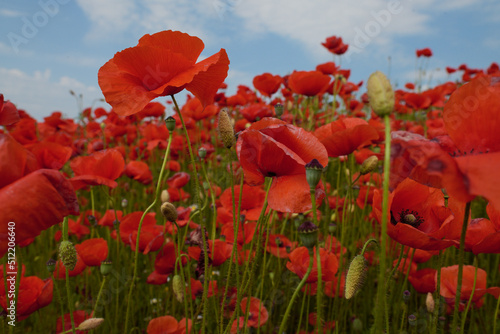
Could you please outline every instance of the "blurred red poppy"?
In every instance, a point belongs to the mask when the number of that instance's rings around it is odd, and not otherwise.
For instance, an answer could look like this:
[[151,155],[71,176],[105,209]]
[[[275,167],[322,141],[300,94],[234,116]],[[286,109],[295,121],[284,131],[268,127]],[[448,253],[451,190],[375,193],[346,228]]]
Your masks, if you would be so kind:
[[254,103],[244,108],[240,111],[243,117],[247,120],[251,122],[253,122],[261,119],[265,117],[269,117],[273,116],[273,112],[269,106],[263,103]]
[[[250,301],[248,318],[247,327],[259,328],[267,322],[269,316],[267,310],[259,299],[254,297],[250,297]],[[234,334],[240,332],[244,328],[245,316],[243,316],[238,319],[234,320],[230,333]],[[246,313],[247,309],[248,298],[246,297],[241,300],[240,306],[243,313]]]
[[117,185],[116,180],[122,173],[125,167],[125,163],[122,155],[117,149],[106,149],[108,150],[99,151],[87,156],[82,156],[74,158],[70,163],[70,165],[76,176],[70,179],[70,180],[76,191],[88,185],[104,185],[114,189]]
[[379,135],[376,129],[370,125],[365,120],[357,118],[343,118],[320,127],[314,132],[314,134],[326,148],[329,157],[336,157],[349,154],[360,148],[371,144],[375,140],[379,140]]
[[166,315],[168,316],[163,316],[151,319],[149,323],[147,329],[147,334],[181,334],[190,333],[191,329],[192,323],[190,319],[188,321],[188,328],[186,332],[186,319],[184,318],[178,321],[174,317]]
[[[53,292],[53,281],[50,279],[43,280],[35,276],[31,276],[27,277],[21,276],[20,280],[19,289],[17,296],[17,303],[15,304],[15,308],[17,316],[16,320],[20,321],[24,319],[34,312],[48,305],[52,302]],[[7,314],[10,312],[6,309],[10,306],[10,300],[6,297],[6,291],[5,282],[3,278],[0,283],[0,304]]]
[[431,49],[429,48],[426,48],[422,49],[416,50],[416,56],[419,57],[431,57],[433,54]]
[[[304,130],[274,118],[266,118],[253,124],[246,130],[240,134],[236,145],[236,149],[239,160],[244,172],[246,183],[253,186],[263,184],[266,177],[273,177],[273,181],[268,198],[269,205],[272,209],[283,212],[303,212],[311,209],[309,186],[305,176],[305,165],[316,158],[322,166],[326,166],[328,162],[327,152],[325,148],[314,135]],[[316,193],[316,199],[320,202],[324,196],[324,191],[318,186]]]
[[88,266],[100,266],[102,261],[106,260],[108,253],[108,246],[106,241],[102,238],[95,238],[91,239],[88,239],[80,244],[75,245],[75,248],[85,264]]
[[[71,331],[72,327],[71,317],[69,313],[68,313],[64,315],[64,328],[62,328],[62,317],[57,318],[56,328],[56,332],[57,334],[66,333],[67,331]],[[91,315],[86,313],[84,310],[73,311],[73,317],[76,328],[77,327],[85,320],[91,317]],[[77,331],[74,333],[81,334],[88,333],[88,331]]]
[[[175,268],[176,259],[177,259],[176,247],[173,242],[169,242],[164,244],[160,251],[157,253],[154,266],[155,266],[155,271],[159,274],[163,275],[167,275],[173,273]],[[187,262],[185,258],[186,257],[182,257],[182,265],[185,265]]]
[[14,104],[9,101],[5,101],[4,98],[3,94],[0,94],[0,126],[3,125],[10,125],[15,123],[19,121],[20,119],[19,113],[17,109]]
[[493,206],[489,203],[486,208],[489,219],[481,218],[472,219],[469,223],[466,234],[466,239],[465,244],[466,250],[472,251],[474,254],[487,253],[500,253],[500,210],[495,210]]
[[[218,239],[216,239],[213,243],[212,240],[208,240],[209,248],[209,258],[213,266],[219,266],[223,264],[227,260],[230,258],[233,246],[225,241]],[[188,253],[191,258],[197,260],[200,258],[201,248],[197,246],[188,248]]]
[[[139,241],[139,250],[145,254],[150,253],[148,252],[158,250],[162,245],[164,241],[163,235],[164,235],[162,226],[156,224],[156,213],[147,213],[143,221]],[[137,212],[133,212],[123,217],[119,227],[121,240],[126,244],[130,245],[132,251],[135,251],[139,224],[143,214],[142,210]]]
[[167,179],[167,183],[169,187],[178,189],[183,187],[188,183],[190,179],[190,175],[188,173],[184,172],[179,172],[174,174],[174,175]]
[[343,43],[342,38],[336,36],[332,36],[327,38],[325,42],[321,43],[324,47],[328,49],[331,53],[338,55],[342,55],[343,54],[347,51],[348,47],[348,45]]
[[44,168],[60,170],[66,163],[70,159],[73,152],[72,148],[57,143],[44,140],[44,141],[33,144],[26,145],[26,148],[34,154],[38,162],[39,168]]
[[152,183],[152,174],[149,168],[148,164],[142,161],[138,161],[134,160],[129,162],[126,166],[124,171],[127,176],[141,183],[146,185]]
[[425,293],[434,292],[436,288],[436,276],[437,270],[432,268],[425,268],[417,271],[409,274],[408,279],[417,292],[421,293]]
[[[441,189],[428,187],[410,179],[406,179],[389,195],[390,218],[387,233],[390,237],[399,243],[413,248],[427,250],[441,250],[455,244],[455,240],[459,239],[463,217],[463,207],[450,199],[450,208],[444,206],[444,196]],[[377,219],[381,222],[382,212],[381,208],[382,204],[380,189],[375,189],[373,203],[373,209]]]
[[392,134],[393,138],[391,156],[392,160],[391,177],[393,186],[408,176],[420,182],[438,188],[445,188],[450,195],[463,202],[468,202],[476,196],[485,196],[496,209],[500,209],[500,179],[497,166],[500,165],[500,131],[496,130],[500,127],[500,77],[488,76],[479,76],[456,90],[445,105],[443,115],[444,123],[448,136],[437,137],[430,141],[418,135],[401,131],[397,131]]
[[[309,264],[310,258],[308,249],[303,246],[296,249],[289,254],[289,258],[290,262],[287,262],[287,268],[296,274],[302,279],[307,271]],[[320,247],[321,269],[322,273],[321,277],[323,282],[328,282],[334,280],[338,269],[338,261],[336,255]],[[312,271],[306,281],[308,283],[312,283],[317,282],[318,278],[316,248],[314,250],[314,259]]]
[[[242,191],[242,198],[240,210],[240,214],[245,215],[245,219],[250,221],[257,220],[263,207],[266,192],[259,187],[252,187],[244,184]],[[232,192],[231,188],[227,188],[220,196],[220,202],[223,207],[219,207],[217,211],[221,214],[221,219],[223,223],[233,223],[233,205]],[[236,210],[239,206],[239,200],[240,186],[236,185],[234,188],[235,197],[234,201]],[[224,219],[224,215],[228,217],[228,219]]]
[[253,84],[256,89],[262,94],[269,97],[278,91],[283,81],[283,79],[278,75],[273,75],[270,73],[263,73],[263,74],[255,76],[253,80]]
[[139,112],[153,99],[160,96],[174,95],[185,88],[196,96],[201,102],[203,106],[213,103],[214,96],[227,75],[229,60],[224,49],[198,63],[195,62],[204,48],[204,44],[200,39],[181,32],[168,30],[151,35],[146,34],[139,41],[137,46],[129,48],[115,54],[113,58],[100,68],[98,75],[99,84],[107,102],[113,107],[113,111],[120,115],[130,115]]
[[330,77],[327,75],[319,71],[294,71],[288,78],[288,84],[291,90],[296,93],[307,96],[315,96],[324,93],[328,87],[330,82]]
[[[83,261],[80,255],[77,252],[77,262],[74,269],[69,271],[68,273],[69,277],[72,277],[80,275],[85,269],[86,265]],[[66,268],[60,259],[56,262],[56,267],[54,273],[53,273],[55,278],[63,280],[66,279]]]
[[[493,287],[487,288],[487,274],[485,270],[478,268],[477,279],[474,291],[473,291],[475,271],[476,267],[469,265],[464,265],[463,270],[462,285],[461,289],[459,310],[463,310],[473,292],[472,302],[478,307],[482,305],[484,301],[482,297],[487,293],[492,294],[497,300],[500,295],[500,287]],[[457,290],[458,270],[458,265],[453,265],[453,266],[441,268],[440,290],[440,294],[451,307],[453,307]],[[437,271],[435,275],[437,281]]]

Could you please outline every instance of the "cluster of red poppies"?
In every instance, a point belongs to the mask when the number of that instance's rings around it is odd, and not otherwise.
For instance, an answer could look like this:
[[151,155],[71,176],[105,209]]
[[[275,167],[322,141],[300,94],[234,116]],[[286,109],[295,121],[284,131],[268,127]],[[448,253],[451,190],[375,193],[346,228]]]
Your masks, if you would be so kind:
[[[251,326],[271,333],[279,324],[297,278],[305,278],[311,258],[315,258],[303,290],[304,299],[317,294],[319,275],[329,307],[323,317],[325,332],[339,325],[346,332],[354,322],[349,320],[353,316],[369,321],[363,310],[341,311],[348,262],[368,238],[379,238],[379,225],[385,213],[389,223],[387,233],[392,240],[387,255],[393,260],[399,247],[406,260],[393,262],[418,293],[440,293],[451,310],[457,290],[457,265],[452,258],[461,241],[463,221],[468,222],[465,237],[465,250],[474,254],[500,253],[500,182],[497,173],[500,162],[500,70],[496,63],[485,70],[471,69],[464,65],[447,72],[463,71],[461,81],[445,83],[425,90],[411,82],[395,92],[395,110],[389,115],[392,134],[389,212],[382,212],[382,173],[379,165],[361,173],[362,163],[372,156],[381,158],[386,150],[383,120],[370,109],[368,98],[362,91],[363,82],[349,82],[350,72],[329,61],[310,71],[295,71],[284,77],[267,73],[254,77],[253,87],[239,86],[235,95],[227,96],[223,82],[227,75],[229,61],[224,49],[200,62],[195,63],[204,46],[200,39],[178,32],[166,31],[142,37],[137,46],[119,52],[99,70],[99,84],[111,109],[83,109],[80,120],[65,119],[59,111],[39,122],[0,95],[0,186],[0,254],[7,254],[7,222],[16,223],[16,244],[23,263],[18,279],[17,320],[21,321],[39,309],[53,318],[58,333],[71,329],[70,315],[59,313],[63,304],[52,302],[54,286],[66,279],[66,269],[59,258],[51,275],[39,269],[40,256],[53,257],[62,234],[60,222],[67,216],[69,239],[76,244],[77,261],[69,276],[79,280],[72,287],[80,308],[73,313],[76,326],[93,314],[98,273],[93,269],[109,258],[117,272],[129,271],[134,251],[140,252],[137,300],[126,300],[125,289],[117,289],[102,313],[110,332],[122,332],[114,318],[124,319],[123,302],[132,304],[133,321],[149,333],[185,333],[204,324],[209,328],[226,325],[232,334]],[[500,288],[486,286],[486,270],[464,265],[460,304],[463,309],[469,300],[481,307],[486,292],[498,298]],[[161,216],[159,206],[143,216],[153,197],[167,146],[170,153],[163,168],[168,175],[157,183],[162,188],[161,201],[173,203],[177,212],[175,222]],[[228,150],[217,135],[216,116],[223,107],[228,111],[235,133],[234,146]],[[297,226],[318,216],[319,242],[312,250],[299,242]],[[316,314],[307,308],[307,320],[302,321],[304,306],[288,326],[304,333],[316,324]],[[185,88],[192,94],[177,113],[177,102],[151,102],[155,97],[173,96]],[[306,176],[306,165],[315,160],[322,170],[322,178],[312,189]],[[330,37],[322,45],[339,57],[349,49],[340,38]],[[174,307],[177,287],[165,290],[179,272],[184,272],[182,291],[186,299]],[[175,128],[169,130],[163,120],[167,108],[174,110]],[[378,254],[369,250],[364,255],[371,268],[377,264]],[[6,310],[8,302],[2,273],[0,304]],[[431,258],[448,254],[446,266],[436,267]],[[189,145],[198,153],[196,166],[190,165]],[[195,318],[206,302],[212,309],[210,314]],[[431,49],[417,50],[417,57],[432,57]],[[483,258],[483,267],[495,272],[499,269]],[[180,305],[185,303],[191,311],[186,314]]]

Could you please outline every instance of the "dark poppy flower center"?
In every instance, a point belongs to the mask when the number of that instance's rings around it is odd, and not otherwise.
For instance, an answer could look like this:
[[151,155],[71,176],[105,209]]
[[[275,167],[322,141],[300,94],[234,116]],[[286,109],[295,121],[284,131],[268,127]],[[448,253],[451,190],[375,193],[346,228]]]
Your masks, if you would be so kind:
[[401,223],[406,224],[416,228],[418,228],[423,222],[424,224],[424,220],[416,211],[407,209],[403,209],[399,214],[399,221],[395,221],[394,217],[392,215],[391,219],[391,223],[395,226],[398,222]]
[[269,177],[275,177],[277,174],[273,172],[268,172],[267,175]]

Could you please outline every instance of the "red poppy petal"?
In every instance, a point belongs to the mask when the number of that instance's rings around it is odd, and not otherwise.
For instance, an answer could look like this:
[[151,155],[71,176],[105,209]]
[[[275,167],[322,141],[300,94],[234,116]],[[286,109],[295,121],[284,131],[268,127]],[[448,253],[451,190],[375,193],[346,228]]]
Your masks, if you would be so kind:
[[181,32],[168,30],[170,31],[162,31],[151,35],[147,34],[142,37],[138,42],[138,46],[149,46],[161,48],[170,52],[182,54],[186,58],[195,63],[204,48],[204,44],[202,40],[195,36],[191,36]]
[[27,239],[35,237],[51,226],[61,222],[64,217],[70,214],[78,214],[78,204],[75,193],[71,185],[63,176],[59,171],[42,169],[34,172],[5,187],[0,190],[0,203],[2,203],[2,210],[0,210],[0,257],[7,251],[7,232],[8,222],[14,222],[16,225],[16,242],[22,242]]
[[15,123],[19,121],[20,119],[19,111],[17,109],[14,104],[8,101],[4,102],[3,98],[4,99],[2,94],[0,94],[0,125],[10,125]]
[[164,316],[156,318],[150,320],[147,329],[147,334],[172,334],[176,332],[178,327],[178,322],[174,317],[170,316]]
[[75,245],[76,250],[81,257],[84,262],[87,266],[100,266],[102,261],[106,260],[108,253],[108,246],[106,241],[102,238],[94,238],[92,239],[88,239],[80,244]]
[[[274,210],[281,212],[301,213],[311,209],[312,207],[310,192],[310,189],[305,174],[281,176],[274,179],[270,189],[268,198],[269,206]],[[319,206],[325,194],[323,189],[317,187],[316,194],[316,201]]]
[[0,188],[1,188],[15,181],[37,169],[38,169],[38,165],[35,156],[9,135],[0,133]]

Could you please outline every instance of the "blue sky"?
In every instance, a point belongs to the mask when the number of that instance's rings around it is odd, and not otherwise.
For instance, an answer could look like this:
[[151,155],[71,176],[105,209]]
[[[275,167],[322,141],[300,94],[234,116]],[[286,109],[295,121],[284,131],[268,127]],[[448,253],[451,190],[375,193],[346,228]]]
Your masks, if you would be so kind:
[[[390,72],[391,81],[399,86],[417,80],[417,69],[423,67],[433,84],[455,79],[446,75],[445,66],[457,67],[464,63],[473,68],[486,68],[493,62],[500,62],[500,3],[495,0],[309,0],[90,0],[0,0],[0,94],[40,120],[54,111],[61,111],[69,117],[76,117],[78,109],[75,99],[69,93],[69,89],[83,96],[83,104],[85,108],[102,96],[97,83],[97,70],[118,51],[136,44],[141,35],[170,29],[184,32],[200,37],[205,43],[204,58],[225,47],[231,62],[227,83],[232,94],[240,83],[251,86],[253,76],[267,72],[284,75],[296,70],[313,70],[317,64],[333,60],[333,56],[320,44],[328,37],[334,35],[342,37],[350,47],[349,51],[336,62],[351,70],[351,80],[355,82],[364,80],[375,70]],[[417,61],[414,50],[430,47],[434,53],[433,58]]]

